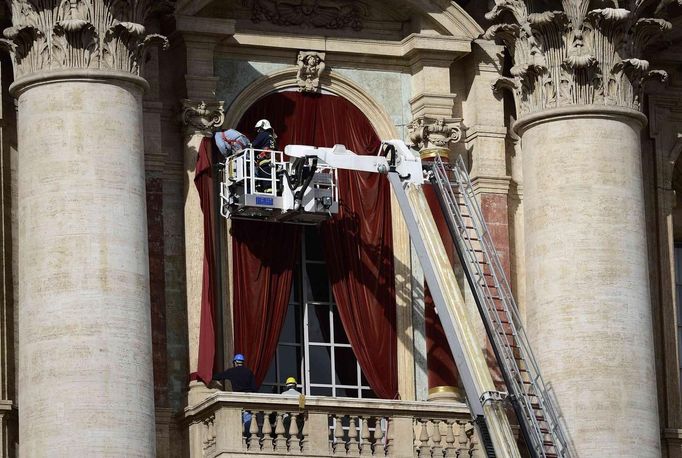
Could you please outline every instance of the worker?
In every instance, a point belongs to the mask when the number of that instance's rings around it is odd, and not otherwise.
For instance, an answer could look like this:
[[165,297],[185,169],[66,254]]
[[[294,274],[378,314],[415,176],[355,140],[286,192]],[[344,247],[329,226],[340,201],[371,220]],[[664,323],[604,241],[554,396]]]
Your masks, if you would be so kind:
[[290,396],[299,397],[301,393],[296,389],[297,387],[297,382],[295,378],[293,377],[288,377],[285,383],[285,387],[288,389],[281,394],[284,396]]
[[271,179],[272,169],[272,151],[277,150],[276,141],[277,137],[270,123],[267,119],[262,119],[257,122],[255,126],[257,134],[253,142],[252,147],[256,150],[263,150],[256,152],[256,178],[262,179],[256,182],[256,190],[260,192],[264,192],[268,193],[272,192],[272,184],[264,180],[265,179]]
[[214,140],[222,156],[226,159],[244,149],[251,147],[251,143],[247,136],[234,129],[220,130],[214,134]]
[[[245,356],[239,353],[234,355],[233,362],[233,367],[222,372],[213,375],[213,380],[230,380],[232,387],[232,391],[237,392],[257,392],[254,373],[245,365]],[[248,435],[252,417],[252,413],[244,410],[242,417],[243,417],[244,433]]]
[[230,380],[232,387],[232,391],[239,392],[256,392],[257,390],[254,373],[245,365],[245,356],[239,353],[234,355],[233,362],[233,367],[222,372],[213,375],[213,380]]

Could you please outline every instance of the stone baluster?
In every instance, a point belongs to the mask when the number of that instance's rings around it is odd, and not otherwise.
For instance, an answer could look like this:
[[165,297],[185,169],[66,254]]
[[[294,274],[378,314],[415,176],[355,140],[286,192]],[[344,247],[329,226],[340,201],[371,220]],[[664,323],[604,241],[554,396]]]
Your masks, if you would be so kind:
[[309,428],[310,430],[309,422],[309,418],[304,413],[303,418],[303,424],[301,432],[301,438],[300,447],[301,453],[307,453],[309,450]]
[[269,412],[264,412],[263,419],[262,438],[261,449],[265,452],[271,451],[270,452],[274,451],[274,446],[273,441],[274,439],[272,426],[270,422],[270,416]]
[[427,420],[419,419],[418,421],[421,425],[421,429],[419,438],[420,444],[418,451],[419,458],[430,457],[429,436],[427,426]]
[[372,445],[370,441],[371,436],[369,429],[369,418],[360,417],[359,421],[361,422],[361,431],[360,436],[361,440],[360,445],[360,456],[372,456]]
[[[299,438],[299,432],[298,421],[299,415],[294,413],[289,413],[290,422],[288,434],[289,435],[288,448],[290,454],[301,454],[302,452],[301,446],[302,442]],[[305,424],[304,427],[305,430]]]
[[472,422],[468,422],[465,426],[465,434],[467,438],[469,447],[469,456],[476,458],[480,456],[481,448],[477,439],[476,430],[475,426]]
[[285,452],[287,448],[287,441],[285,435],[285,431],[283,419],[283,413],[279,412],[276,415],[274,436],[273,445],[273,449],[277,452]]
[[349,423],[348,438],[349,436],[348,445],[348,450],[347,452],[348,456],[359,456],[359,446],[360,448],[359,439],[359,433],[356,421],[356,417],[350,416],[349,419]]
[[384,432],[382,426],[382,417],[376,417],[375,429],[374,434],[374,442],[373,449],[374,455],[379,456],[384,456],[385,454],[386,446],[383,441],[384,437]]
[[446,444],[444,456],[446,458],[453,458],[457,456],[455,446],[455,435],[452,427],[458,427],[453,420],[446,420],[446,439],[445,437]]
[[260,449],[259,432],[258,424],[257,419],[257,412],[253,413],[251,421],[249,425],[248,435],[247,442],[248,449],[251,451],[256,451]]
[[342,422],[344,416],[340,415],[335,415],[334,438],[333,450],[334,454],[341,455],[341,454],[346,455],[346,445],[344,437],[344,432]]
[[432,424],[433,426],[433,431],[431,437],[433,445],[432,451],[433,457],[443,457],[442,437],[440,429],[440,425],[441,421],[439,420],[433,420]]
[[469,448],[468,444],[468,440],[465,429],[467,423],[457,421],[457,430],[458,448],[457,452],[460,456],[464,453],[468,453]]
[[392,455],[394,450],[394,420],[391,418],[387,418],[386,427],[386,440],[384,448],[387,456]]

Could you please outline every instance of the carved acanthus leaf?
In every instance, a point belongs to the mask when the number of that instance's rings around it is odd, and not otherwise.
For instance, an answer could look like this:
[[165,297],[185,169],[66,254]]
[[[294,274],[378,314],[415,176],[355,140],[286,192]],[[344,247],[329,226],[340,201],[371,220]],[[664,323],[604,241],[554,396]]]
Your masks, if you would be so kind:
[[495,86],[513,90],[519,116],[544,109],[569,105],[597,104],[614,105],[639,109],[643,82],[648,79],[660,79],[661,75],[649,71],[649,63],[642,58],[645,48],[662,37],[670,28],[670,23],[660,18],[647,15],[655,10],[660,11],[664,3],[668,6],[675,2],[660,0],[562,0],[563,11],[555,11],[547,6],[555,3],[526,0],[495,0],[495,5],[486,17],[497,22],[486,31],[484,38],[497,38],[506,45],[512,58],[511,79],[499,81]]
[[8,0],[12,11],[13,26],[4,30],[4,34],[14,46],[3,46],[13,55],[15,78],[44,70],[66,68],[104,69],[130,72],[139,76],[144,58],[142,51],[148,43],[165,42],[154,37],[149,41],[144,24],[145,20],[155,11],[169,7],[170,3],[165,0],[44,0],[38,1]]

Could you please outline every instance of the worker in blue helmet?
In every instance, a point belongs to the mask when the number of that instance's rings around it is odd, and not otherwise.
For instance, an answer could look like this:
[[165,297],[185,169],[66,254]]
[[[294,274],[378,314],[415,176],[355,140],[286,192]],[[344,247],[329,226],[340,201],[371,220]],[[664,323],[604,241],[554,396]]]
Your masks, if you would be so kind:
[[[254,373],[245,365],[245,358],[243,354],[238,353],[233,356],[233,367],[222,372],[213,375],[213,380],[230,380],[233,392],[257,392]],[[242,415],[244,429],[243,432],[248,437],[252,418],[252,413],[248,411],[244,411]]]
[[232,391],[237,392],[256,392],[257,390],[254,373],[245,365],[245,356],[239,353],[234,355],[233,362],[233,367],[222,372],[213,375],[213,380],[230,380],[232,387]]

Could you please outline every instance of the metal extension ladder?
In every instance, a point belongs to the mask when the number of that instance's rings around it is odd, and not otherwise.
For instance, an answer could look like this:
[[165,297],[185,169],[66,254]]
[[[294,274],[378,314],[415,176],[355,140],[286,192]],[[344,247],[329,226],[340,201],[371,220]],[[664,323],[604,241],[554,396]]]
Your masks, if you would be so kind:
[[437,156],[431,168],[430,180],[438,199],[467,277],[509,393],[509,397],[520,424],[522,432],[532,456],[546,458],[571,457],[565,435],[531,349],[503,268],[486,225],[464,162],[460,156],[454,165],[444,163]]

